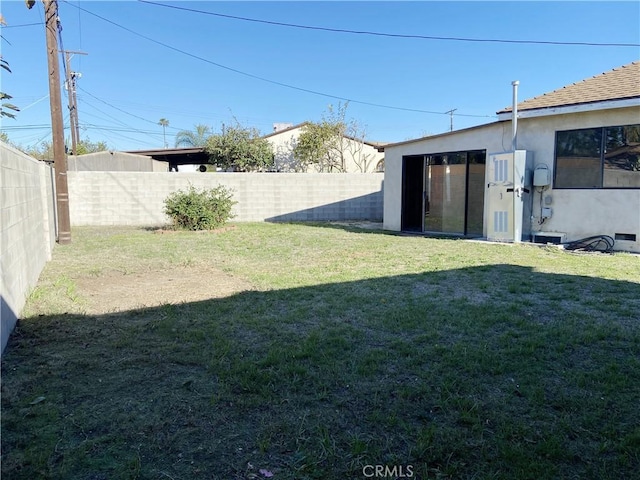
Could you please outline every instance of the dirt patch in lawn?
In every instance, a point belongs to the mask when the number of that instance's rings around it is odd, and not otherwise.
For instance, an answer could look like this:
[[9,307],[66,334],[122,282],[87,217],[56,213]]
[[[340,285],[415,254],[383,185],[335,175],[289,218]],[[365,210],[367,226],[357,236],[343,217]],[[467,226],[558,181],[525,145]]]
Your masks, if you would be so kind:
[[219,270],[210,268],[175,268],[167,271],[153,271],[138,273],[106,272],[97,277],[87,277],[77,280],[77,292],[83,298],[86,314],[99,314],[167,304],[176,304],[225,297],[241,291],[252,290],[252,285],[244,280],[227,274]]

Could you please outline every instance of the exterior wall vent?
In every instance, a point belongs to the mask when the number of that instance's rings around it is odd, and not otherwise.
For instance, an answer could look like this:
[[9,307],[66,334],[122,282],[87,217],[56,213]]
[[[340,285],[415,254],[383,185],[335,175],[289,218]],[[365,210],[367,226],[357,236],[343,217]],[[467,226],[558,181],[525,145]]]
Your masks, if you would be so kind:
[[615,233],[614,236],[616,241],[620,240],[625,241],[637,242],[636,241],[637,237],[636,234],[622,233]]
[[566,233],[556,232],[535,232],[533,235],[533,242],[541,244],[563,244],[566,240]]

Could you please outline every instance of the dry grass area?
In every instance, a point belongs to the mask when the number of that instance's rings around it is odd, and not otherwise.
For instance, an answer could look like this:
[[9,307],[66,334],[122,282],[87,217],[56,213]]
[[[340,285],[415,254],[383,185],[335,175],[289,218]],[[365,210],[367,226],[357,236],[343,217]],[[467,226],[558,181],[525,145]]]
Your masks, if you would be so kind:
[[124,311],[148,307],[155,307],[167,304],[180,304],[225,297],[241,291],[251,289],[250,283],[213,268],[199,268],[177,267],[169,270],[141,272],[125,275],[120,272],[111,272],[95,277],[82,277],[75,283],[86,304],[83,311],[88,314],[97,314]]
[[13,479],[354,479],[370,478],[376,464],[386,467],[387,478],[482,479],[633,478],[640,469],[640,424],[637,417],[640,394],[640,257],[632,255],[570,254],[557,249],[399,236],[342,225],[244,224],[212,234],[177,233],[165,235],[134,228],[75,228],[71,246],[57,246],[2,357],[2,476]]

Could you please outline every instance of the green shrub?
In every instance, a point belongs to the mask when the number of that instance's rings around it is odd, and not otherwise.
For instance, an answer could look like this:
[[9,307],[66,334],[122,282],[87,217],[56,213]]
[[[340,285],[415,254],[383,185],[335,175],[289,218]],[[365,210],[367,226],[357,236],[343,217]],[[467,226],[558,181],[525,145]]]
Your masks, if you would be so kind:
[[172,221],[174,228],[190,230],[211,230],[221,226],[235,216],[231,214],[232,207],[237,203],[232,198],[232,191],[221,185],[211,189],[198,190],[191,185],[187,191],[179,190],[170,194],[164,201],[166,213]]

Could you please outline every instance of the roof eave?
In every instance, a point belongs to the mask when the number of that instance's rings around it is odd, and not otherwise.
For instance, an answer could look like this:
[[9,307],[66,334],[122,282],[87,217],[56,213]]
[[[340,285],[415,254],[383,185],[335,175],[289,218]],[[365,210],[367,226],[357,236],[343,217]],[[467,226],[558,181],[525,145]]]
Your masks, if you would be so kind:
[[178,148],[156,149],[138,150],[128,151],[124,151],[124,153],[143,155],[149,156],[152,155],[161,155],[184,154],[195,154],[204,153],[204,147],[187,147],[185,148]]
[[455,135],[460,133],[467,132],[474,130],[488,127],[499,123],[504,120],[498,120],[498,121],[477,125],[469,127],[462,129],[427,136],[414,139],[407,140],[395,143],[391,143],[381,146],[378,151],[383,152],[387,148],[399,146],[427,140]]
[[[630,98],[593,102],[568,105],[564,105],[527,109],[518,109],[518,119],[528,118],[532,118],[548,116],[604,110],[640,106],[640,97],[634,97]],[[500,122],[512,119],[512,110],[504,110],[498,113],[498,118]]]
[[306,121],[301,123],[300,123],[283,129],[272,132],[261,137],[259,138],[265,139],[292,131],[303,127],[309,123],[310,122]]

